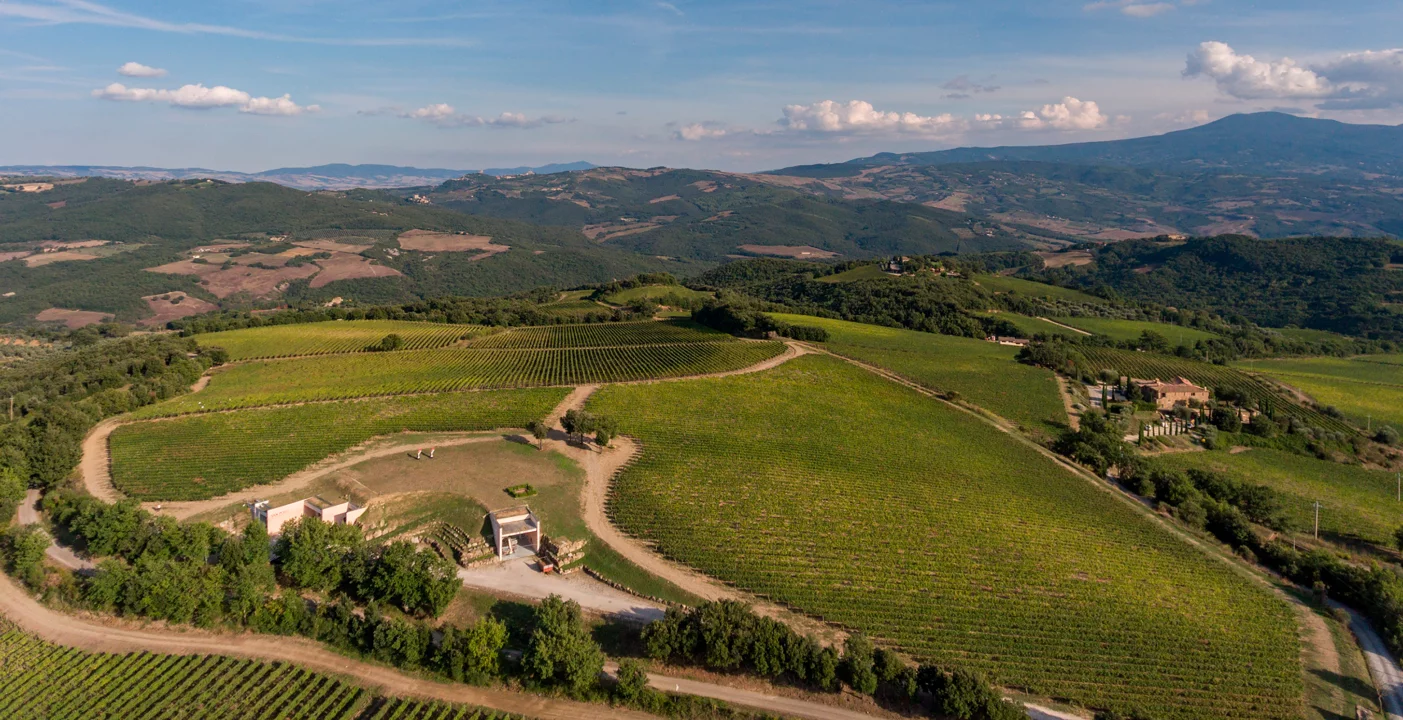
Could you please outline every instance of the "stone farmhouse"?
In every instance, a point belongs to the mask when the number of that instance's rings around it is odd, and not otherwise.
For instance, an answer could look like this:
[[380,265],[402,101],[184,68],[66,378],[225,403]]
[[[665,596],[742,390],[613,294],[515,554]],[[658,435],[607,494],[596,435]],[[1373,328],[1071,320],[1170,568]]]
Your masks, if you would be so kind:
[[1154,402],[1160,410],[1170,410],[1179,405],[1187,405],[1194,401],[1201,403],[1208,402],[1211,392],[1206,388],[1197,385],[1182,376],[1176,378],[1171,382],[1165,382],[1159,379],[1151,380],[1136,380],[1132,381],[1150,401]]

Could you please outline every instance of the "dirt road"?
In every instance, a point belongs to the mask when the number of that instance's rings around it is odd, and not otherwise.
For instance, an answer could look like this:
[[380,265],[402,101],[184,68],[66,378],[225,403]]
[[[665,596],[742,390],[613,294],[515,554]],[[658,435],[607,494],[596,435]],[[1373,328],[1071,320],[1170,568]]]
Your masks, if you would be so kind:
[[509,560],[503,563],[458,570],[458,576],[466,586],[538,600],[554,594],[578,603],[585,609],[641,623],[645,623],[660,619],[665,615],[662,606],[616,589],[580,573],[567,576],[540,573],[526,560]]
[[[94,564],[87,560],[79,557],[73,550],[51,541],[50,545],[46,550],[46,556],[63,567],[73,571],[80,571],[94,569]],[[17,512],[17,522],[21,525],[32,525],[39,522],[39,512],[38,505],[41,499],[41,491],[32,489],[27,492]]]
[[1391,654],[1382,640],[1369,623],[1361,614],[1334,601],[1329,601],[1331,606],[1345,610],[1350,616],[1350,629],[1358,640],[1365,657],[1370,673],[1379,692],[1383,707],[1388,720],[1403,720],[1403,674],[1397,661]]

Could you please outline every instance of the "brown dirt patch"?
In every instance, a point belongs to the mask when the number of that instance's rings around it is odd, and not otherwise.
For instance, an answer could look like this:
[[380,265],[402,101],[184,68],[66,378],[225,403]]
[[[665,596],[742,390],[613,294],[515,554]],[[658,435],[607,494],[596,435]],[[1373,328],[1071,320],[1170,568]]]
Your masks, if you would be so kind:
[[50,208],[53,209],[60,209],[66,207],[68,201],[64,200],[45,204]]
[[112,318],[113,314],[100,312],[55,308],[48,308],[37,314],[34,319],[43,322],[63,322],[69,329],[74,329],[103,322]]
[[1036,254],[1043,259],[1045,266],[1049,268],[1058,268],[1070,266],[1079,266],[1088,265],[1093,262],[1093,257],[1089,251],[1068,251],[1066,252],[1040,252]]
[[735,212],[731,210],[726,210],[709,217],[702,221],[705,222],[712,222],[724,218],[731,217]]
[[3,185],[3,189],[21,192],[42,192],[52,190],[55,184],[50,183],[19,183],[17,184],[9,184]]
[[24,258],[25,264],[29,267],[38,267],[59,262],[96,260],[99,256],[94,254],[68,251],[53,252],[33,254]]
[[806,259],[823,259],[837,257],[838,253],[827,251],[811,246],[777,246],[748,244],[737,246],[738,250],[751,254]]
[[610,223],[592,225],[585,225],[582,229],[582,233],[587,237],[601,243],[615,238],[642,233],[660,227],[659,223],[648,222],[644,223],[614,224]]
[[656,204],[674,200],[681,200],[680,196],[675,194],[663,196],[649,200],[649,204]]
[[317,249],[302,247],[296,247],[276,254],[278,256],[288,258],[305,257],[318,254],[320,252],[326,252]]
[[27,257],[33,254],[29,251],[15,251],[13,252],[0,252],[0,262],[3,262]]
[[491,255],[509,250],[509,246],[494,244],[490,236],[459,234],[420,230],[411,230],[399,235],[399,244],[403,249],[430,252],[476,252],[480,255],[472,259],[482,259]]
[[331,258],[315,261],[323,269],[313,279],[309,285],[313,288],[319,288],[336,281],[363,278],[394,277],[403,276],[400,272],[392,268],[374,263],[369,259],[358,255],[343,253],[334,253]]
[[[281,291],[285,284],[293,280],[309,277],[320,271],[319,266],[308,264],[297,267],[282,267],[275,269],[254,268],[238,264],[226,270],[219,264],[212,263],[204,264],[186,260],[146,269],[147,271],[168,274],[192,275],[200,278],[200,282],[209,292],[222,299],[240,292],[246,292],[257,297],[267,296]],[[269,265],[277,263],[276,256],[255,255],[248,262],[262,261]]]
[[249,246],[249,243],[243,242],[228,242],[202,246],[192,251],[198,254],[209,253],[217,253],[229,250],[237,249],[241,249]]
[[62,250],[69,250],[99,247],[109,244],[109,241],[92,239],[91,240],[73,241],[49,241],[41,243],[41,247]]
[[137,324],[145,326],[161,326],[173,320],[216,310],[218,306],[198,298],[192,297],[180,290],[168,293],[143,297],[155,315],[142,320]]
[[973,199],[973,196],[967,193],[957,192],[941,200],[925,202],[923,205],[936,208],[958,212],[965,212],[968,202]]
[[317,239],[319,240],[301,241],[297,241],[292,243],[302,248],[309,248],[315,251],[340,252],[354,254],[358,254],[373,246],[368,244],[350,244],[338,242],[330,239]]

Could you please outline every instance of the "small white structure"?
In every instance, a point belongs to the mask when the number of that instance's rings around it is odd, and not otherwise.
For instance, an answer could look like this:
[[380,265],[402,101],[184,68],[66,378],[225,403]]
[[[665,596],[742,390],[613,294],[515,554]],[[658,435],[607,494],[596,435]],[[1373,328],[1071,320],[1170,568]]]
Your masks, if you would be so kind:
[[494,547],[499,558],[504,558],[514,553],[519,544],[525,544],[534,552],[540,552],[543,534],[541,521],[528,506],[524,505],[491,512],[488,516],[494,533]]
[[282,506],[270,507],[267,500],[254,502],[252,512],[255,519],[265,523],[269,537],[279,535],[283,525],[292,520],[303,517],[316,517],[327,523],[338,524],[352,524],[365,512],[365,508],[351,502],[333,504],[319,496],[304,499]]

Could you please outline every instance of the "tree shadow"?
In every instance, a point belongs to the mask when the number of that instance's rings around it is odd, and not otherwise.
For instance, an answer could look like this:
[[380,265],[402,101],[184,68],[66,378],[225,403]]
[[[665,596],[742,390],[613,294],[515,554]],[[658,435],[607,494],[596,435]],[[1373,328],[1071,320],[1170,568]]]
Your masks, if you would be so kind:
[[1371,685],[1356,677],[1345,676],[1332,671],[1321,669],[1311,669],[1311,673],[1334,686],[1357,697],[1371,698],[1376,696],[1375,688]]
[[499,600],[492,605],[488,612],[489,616],[505,624],[508,632],[507,646],[514,648],[525,648],[529,642],[530,636],[535,624],[535,607],[529,603],[506,600]]

